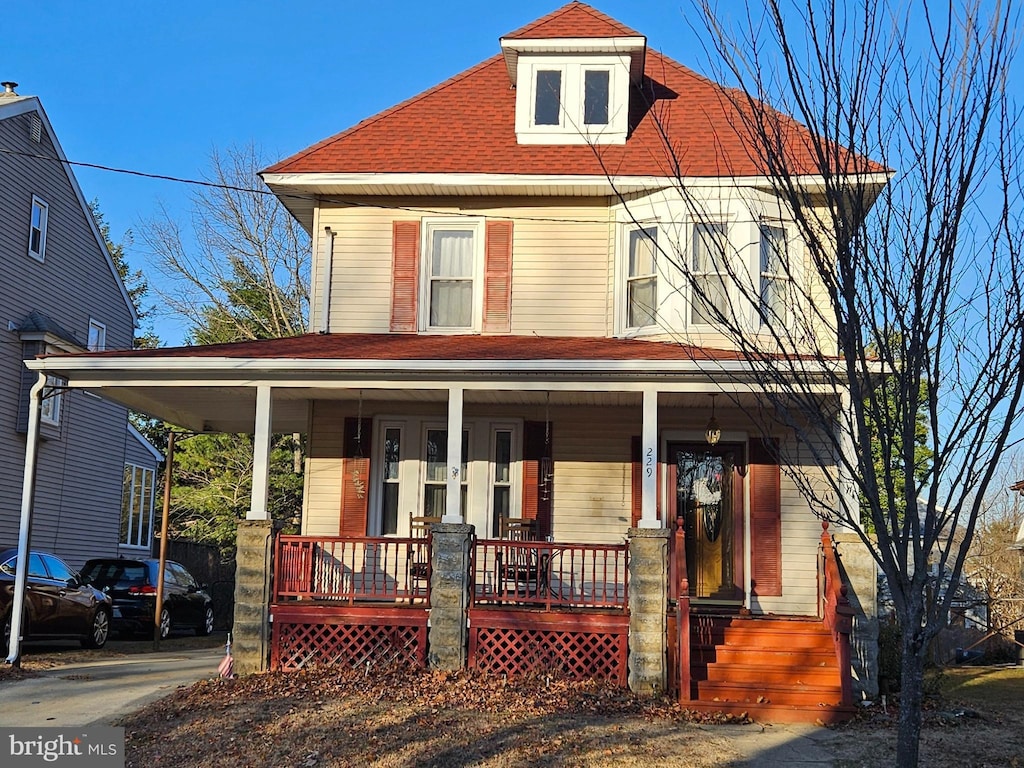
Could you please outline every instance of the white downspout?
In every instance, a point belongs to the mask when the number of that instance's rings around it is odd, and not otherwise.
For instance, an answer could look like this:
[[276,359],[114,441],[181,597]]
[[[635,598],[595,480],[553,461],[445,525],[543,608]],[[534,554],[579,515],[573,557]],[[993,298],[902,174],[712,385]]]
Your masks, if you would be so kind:
[[30,390],[25,462],[24,467],[21,513],[18,542],[18,553],[11,618],[11,631],[6,663],[20,667],[20,648],[26,584],[29,561],[29,542],[34,502],[39,430],[42,394],[47,382],[47,375],[40,371],[37,381]]
[[330,226],[325,226],[324,230],[327,237],[327,243],[323,261],[321,301],[321,312],[319,332],[324,335],[330,332],[330,310],[331,288],[333,265],[333,255],[335,234]]

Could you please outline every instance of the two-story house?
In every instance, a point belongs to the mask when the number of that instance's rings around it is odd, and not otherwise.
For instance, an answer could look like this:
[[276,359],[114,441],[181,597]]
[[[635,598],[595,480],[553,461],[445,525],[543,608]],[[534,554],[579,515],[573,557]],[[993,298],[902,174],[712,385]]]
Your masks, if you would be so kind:
[[[18,539],[28,422],[29,391],[36,377],[24,367],[24,361],[46,353],[131,348],[137,315],[39,99],[16,94],[14,83],[4,83],[0,104],[0,342],[0,547],[14,546]],[[129,424],[124,406],[78,390],[64,390],[65,378],[54,374],[41,407],[32,546],[61,555],[75,568],[89,557],[148,551],[151,535],[152,503],[159,453]]]
[[[792,476],[836,472],[836,466],[808,460],[781,473],[778,456],[792,432],[756,420],[766,387],[756,365],[715,326],[707,301],[739,302],[740,289],[720,267],[726,250],[745,263],[757,295],[777,304],[786,294],[764,253],[802,255],[797,235],[732,121],[731,101],[721,87],[648,47],[646,37],[582,3],[573,2],[502,38],[496,56],[265,170],[263,179],[313,237],[311,335],[217,346],[46,358],[29,364],[191,429],[255,432],[253,509],[239,530],[236,650],[250,668],[344,661],[350,663],[407,656],[421,663],[514,673],[537,667],[613,678],[644,692],[673,688],[689,706],[757,713],[769,707],[811,720],[848,710],[850,669],[836,570],[821,567],[822,527]],[[265,476],[271,432],[306,432],[308,453],[301,537],[280,537],[271,557]]]

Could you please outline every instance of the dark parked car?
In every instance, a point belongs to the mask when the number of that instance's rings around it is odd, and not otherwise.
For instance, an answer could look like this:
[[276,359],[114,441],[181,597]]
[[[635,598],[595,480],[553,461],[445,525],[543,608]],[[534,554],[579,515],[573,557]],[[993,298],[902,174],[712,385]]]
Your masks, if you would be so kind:
[[[103,591],[112,598],[113,612],[112,628],[126,634],[135,633],[152,634],[159,568],[159,560],[151,558],[130,559],[122,558],[105,558],[88,560],[82,570],[82,578],[94,587]],[[193,628],[197,635],[208,635],[213,631],[214,615],[211,597],[183,566],[173,561],[165,561],[163,605],[160,615],[160,636],[165,639],[174,628]]]
[[[83,647],[100,648],[107,642],[112,614],[111,600],[107,595],[90,586],[60,558],[49,553],[30,551],[26,587],[22,637],[26,639],[55,638],[79,638]],[[0,552],[0,609],[4,630],[4,648],[8,645],[10,636],[14,587],[17,564],[17,549],[8,549]]]

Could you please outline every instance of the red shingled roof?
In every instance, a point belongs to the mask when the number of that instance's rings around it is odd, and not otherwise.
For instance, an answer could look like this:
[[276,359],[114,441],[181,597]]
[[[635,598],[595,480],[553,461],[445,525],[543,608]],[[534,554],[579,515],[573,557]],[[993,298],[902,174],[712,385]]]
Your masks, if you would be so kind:
[[485,360],[553,360],[575,361],[598,360],[744,360],[739,352],[698,347],[672,342],[587,337],[361,334],[308,334],[296,337],[200,346],[83,353],[75,357],[111,357],[137,359],[204,358],[324,360],[447,360],[462,361]]
[[581,2],[574,1],[504,36],[504,39],[594,38],[621,37],[625,36],[638,37],[643,36],[612,18]]
[[[267,173],[477,173],[543,175],[695,176],[704,177],[764,175],[764,168],[750,142],[743,137],[735,94],[656,51],[646,51],[643,93],[633,92],[629,137],[624,145],[519,145],[515,131],[515,90],[510,89],[505,62],[500,54],[426,91],[268,168]],[[637,35],[636,33],[582,3],[574,2],[511,34],[516,37]],[[816,160],[808,148],[807,131],[789,118],[781,118],[796,173],[816,173]],[[858,162],[859,170],[878,171],[883,167]]]

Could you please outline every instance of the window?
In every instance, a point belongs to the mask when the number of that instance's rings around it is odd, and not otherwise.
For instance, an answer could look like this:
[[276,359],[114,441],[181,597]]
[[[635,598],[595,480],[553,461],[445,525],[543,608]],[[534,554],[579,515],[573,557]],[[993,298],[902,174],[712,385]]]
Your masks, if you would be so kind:
[[482,309],[482,291],[477,289],[476,278],[481,270],[477,263],[483,258],[479,223],[442,222],[426,224],[425,315],[422,326],[428,330],[451,331],[473,330],[479,326]]
[[715,323],[721,316],[728,316],[729,302],[727,287],[727,226],[724,222],[695,223],[693,231],[691,274],[693,287],[690,322],[694,324],[706,324]]
[[56,557],[43,554],[42,557],[50,576],[53,580],[66,583],[76,577],[68,566]]
[[[374,454],[371,461],[372,482],[368,513],[368,529],[372,535],[409,536],[411,519],[415,517],[441,517],[447,512],[448,435],[446,425],[435,418],[389,418],[377,420],[374,433]],[[499,530],[501,517],[519,517],[521,501],[521,421],[469,418],[464,421],[462,441],[461,486],[462,515],[467,522],[473,524],[481,538]]]
[[522,55],[518,56],[515,125],[518,143],[556,145],[583,144],[625,144],[628,128],[631,59],[628,53],[593,53],[586,55],[553,54],[549,55]]
[[155,478],[156,473],[154,469],[126,464],[124,470],[120,532],[120,543],[129,546],[149,547],[151,542]]
[[[426,430],[425,471],[423,505],[423,515],[430,517],[442,517],[446,510],[447,476],[447,429],[429,428]],[[467,509],[468,479],[469,431],[464,429],[462,438],[461,491],[461,505],[464,515]]]
[[657,277],[656,273],[657,229],[653,227],[637,229],[629,231],[627,278],[627,326],[633,328],[654,324],[657,304]]
[[383,464],[382,471],[381,504],[381,531],[383,535],[395,535],[398,531],[399,493],[400,489],[399,480],[402,430],[398,427],[386,427],[384,431]]
[[47,387],[44,388],[40,411],[40,418],[43,423],[54,425],[59,425],[61,415],[63,395],[62,389],[67,383],[65,379],[47,375]]
[[44,260],[47,228],[48,206],[44,201],[33,195],[30,219],[30,229],[28,249],[29,255],[41,262]]
[[558,70],[545,70],[537,70],[534,115],[534,125],[541,126],[556,126],[561,125],[562,84],[562,72]]
[[89,323],[88,338],[88,351],[101,351],[105,350],[106,344],[106,329],[104,324],[90,319]]
[[785,229],[779,225],[762,225],[760,245],[760,276],[759,315],[762,326],[785,325],[788,319],[787,296],[788,268],[788,248]]
[[608,125],[609,119],[610,72],[606,70],[585,70],[584,75],[584,125]]

